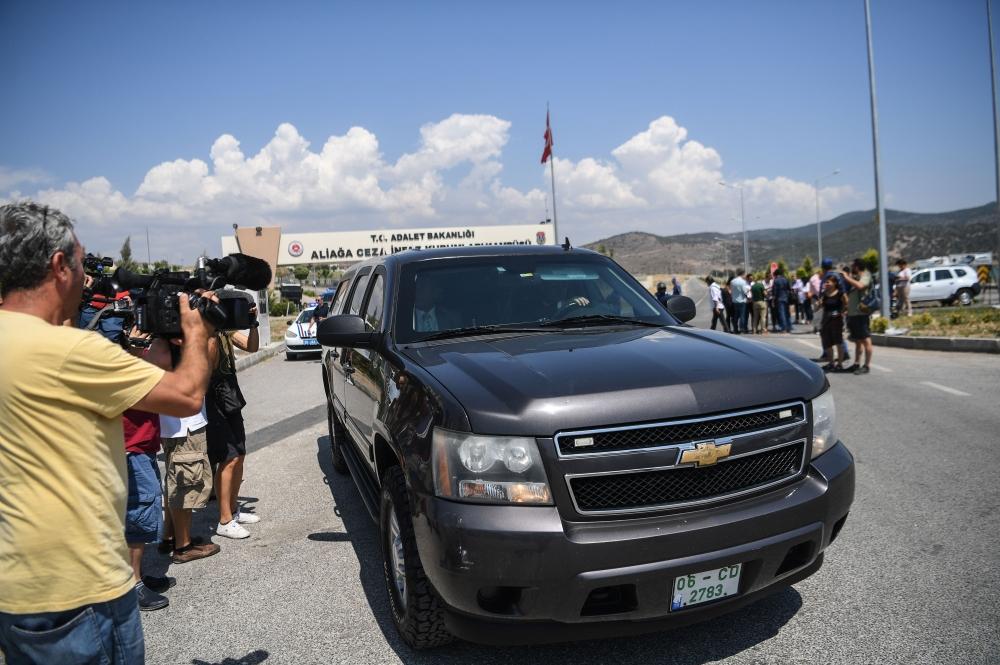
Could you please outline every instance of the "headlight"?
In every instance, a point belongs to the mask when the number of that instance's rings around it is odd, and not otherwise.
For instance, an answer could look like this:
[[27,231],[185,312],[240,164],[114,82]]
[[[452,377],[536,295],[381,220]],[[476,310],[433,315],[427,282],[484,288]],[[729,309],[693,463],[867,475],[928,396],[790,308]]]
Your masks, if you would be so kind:
[[832,447],[837,442],[835,429],[836,419],[835,406],[831,388],[812,401],[813,423],[813,441],[811,458],[814,459]]
[[294,328],[290,327],[286,332],[285,337],[290,338],[298,338],[298,335]]
[[483,436],[434,428],[432,452],[435,492],[438,496],[460,501],[482,503],[552,505],[552,498],[536,442],[533,438],[517,437]]

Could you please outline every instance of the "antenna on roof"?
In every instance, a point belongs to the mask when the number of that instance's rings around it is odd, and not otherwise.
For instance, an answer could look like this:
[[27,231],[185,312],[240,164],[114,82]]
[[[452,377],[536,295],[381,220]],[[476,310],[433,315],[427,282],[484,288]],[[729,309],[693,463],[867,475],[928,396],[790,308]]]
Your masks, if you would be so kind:
[[568,236],[566,236],[564,242],[561,246],[565,251],[569,251],[572,247],[569,240]]

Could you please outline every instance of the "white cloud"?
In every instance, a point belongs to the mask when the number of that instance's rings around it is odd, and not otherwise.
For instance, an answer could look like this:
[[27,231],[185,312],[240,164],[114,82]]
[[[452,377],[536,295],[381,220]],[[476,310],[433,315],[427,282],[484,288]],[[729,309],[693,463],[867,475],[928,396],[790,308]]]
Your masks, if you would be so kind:
[[[63,209],[81,224],[81,234],[95,233],[102,245],[116,245],[127,234],[148,225],[163,253],[173,260],[185,260],[205,248],[217,247],[219,235],[227,233],[231,224],[277,224],[297,230],[358,229],[394,225],[523,223],[542,219],[548,192],[548,167],[537,167],[537,187],[524,191],[503,183],[503,151],[509,139],[512,123],[491,115],[454,114],[439,122],[422,125],[418,147],[392,161],[385,158],[376,135],[362,127],[351,127],[345,134],[330,136],[317,151],[290,123],[282,123],[265,145],[249,157],[235,136],[223,133],[208,150],[208,160],[178,158],[151,167],[132,196],[121,193],[103,176],[34,192],[32,197]],[[734,231],[735,192],[718,186],[724,175],[720,152],[688,137],[688,131],[669,116],[661,116],[605,156],[555,160],[561,235],[569,234],[577,245],[622,231],[645,230],[665,234],[706,230]],[[811,220],[815,197],[811,184],[782,177],[757,177],[732,181],[743,186],[750,227],[797,225]],[[0,168],[0,193],[10,199],[22,196],[13,186],[45,182],[44,173]],[[851,187],[826,187],[821,190],[823,212],[857,198]]]
[[0,165],[0,191],[8,191],[19,185],[35,185],[49,181],[50,177],[43,171],[39,169],[14,169]]

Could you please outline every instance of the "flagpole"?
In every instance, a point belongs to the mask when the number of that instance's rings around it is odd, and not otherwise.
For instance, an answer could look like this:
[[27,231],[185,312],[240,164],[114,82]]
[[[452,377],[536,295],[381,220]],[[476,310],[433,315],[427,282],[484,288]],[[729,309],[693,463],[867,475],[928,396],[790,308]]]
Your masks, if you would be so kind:
[[[553,232],[555,244],[559,244],[558,224],[557,219],[557,210],[555,184],[554,171],[554,150],[550,145],[550,157],[549,155],[551,183],[553,204]],[[549,109],[547,103],[547,121],[549,121]],[[546,128],[550,130],[550,126]]]
[[550,159],[550,169],[553,204],[553,233],[555,240],[555,244],[559,244],[559,239],[557,222],[556,203],[555,189],[554,168],[554,155]]

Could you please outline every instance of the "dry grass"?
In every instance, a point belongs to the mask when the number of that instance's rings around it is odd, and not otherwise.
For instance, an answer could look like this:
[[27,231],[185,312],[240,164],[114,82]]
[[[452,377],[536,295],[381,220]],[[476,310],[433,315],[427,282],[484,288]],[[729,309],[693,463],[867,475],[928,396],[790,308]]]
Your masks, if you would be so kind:
[[286,321],[293,320],[298,314],[294,312],[289,314],[289,316],[273,316],[275,315],[269,316],[271,337],[271,343],[284,341],[284,336],[287,329]]

